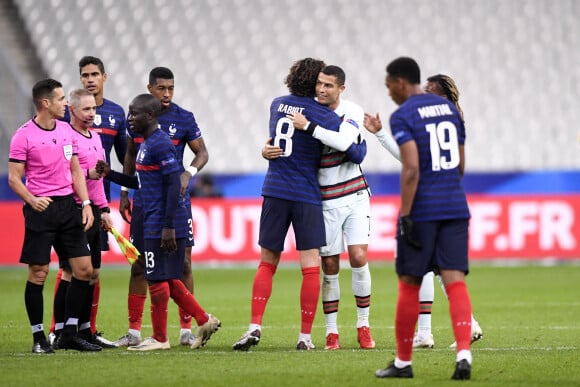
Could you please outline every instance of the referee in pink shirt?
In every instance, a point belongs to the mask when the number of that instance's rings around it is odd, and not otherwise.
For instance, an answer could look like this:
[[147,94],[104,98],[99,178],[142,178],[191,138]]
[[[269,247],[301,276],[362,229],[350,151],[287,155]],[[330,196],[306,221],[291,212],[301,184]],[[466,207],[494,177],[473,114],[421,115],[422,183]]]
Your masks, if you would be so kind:
[[[67,260],[74,274],[66,297],[65,324],[58,348],[86,351],[100,351],[101,347],[89,343],[77,335],[78,319],[92,273],[91,259],[85,232],[92,226],[94,218],[84,176],[79,164],[77,144],[69,124],[58,120],[64,116],[66,101],[61,82],[51,79],[36,82],[32,90],[33,101],[37,110],[37,115],[22,126],[15,132],[11,140],[9,155],[9,186],[24,201],[25,233],[20,262],[28,265],[28,277],[25,289],[25,304],[33,336],[32,353],[46,354],[55,352],[47,341],[43,324],[43,289],[49,269],[52,246],[61,260]],[[74,200],[75,192],[81,202],[82,211]]]

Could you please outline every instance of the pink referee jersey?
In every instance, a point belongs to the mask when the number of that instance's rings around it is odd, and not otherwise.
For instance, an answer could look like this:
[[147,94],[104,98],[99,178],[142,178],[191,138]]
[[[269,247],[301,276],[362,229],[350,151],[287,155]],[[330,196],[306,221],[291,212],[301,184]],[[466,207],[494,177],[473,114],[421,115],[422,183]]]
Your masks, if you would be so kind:
[[72,176],[70,168],[71,157],[78,154],[77,144],[71,128],[68,123],[57,120],[54,129],[48,130],[41,128],[31,119],[18,129],[11,139],[9,155],[9,162],[24,162],[25,166],[26,186],[29,192],[36,196],[65,196],[73,193]]
[[[94,168],[98,160],[105,160],[105,154],[100,136],[96,131],[90,130],[88,135],[91,137],[86,137],[82,134],[71,128],[78,145],[78,153],[79,163],[85,177],[87,176],[87,171],[92,168]],[[103,208],[109,206],[105,195],[103,179],[96,180],[86,179],[87,188],[90,200],[99,208]],[[81,202],[77,195],[75,193],[75,200],[78,204]]]

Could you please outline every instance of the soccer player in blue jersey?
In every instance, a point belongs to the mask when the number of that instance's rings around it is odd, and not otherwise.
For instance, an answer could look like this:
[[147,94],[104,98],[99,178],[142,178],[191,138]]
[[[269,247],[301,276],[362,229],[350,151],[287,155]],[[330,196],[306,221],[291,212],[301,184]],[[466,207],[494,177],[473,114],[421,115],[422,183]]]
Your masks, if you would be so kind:
[[[345,89],[346,75],[340,67],[331,65],[325,67],[318,76],[316,88],[317,101],[329,107],[345,121],[353,122],[355,125],[342,125],[339,132],[329,131],[317,126],[312,134],[324,144],[323,152],[318,177],[321,191],[327,244],[320,249],[322,274],[321,294],[326,327],[326,350],[340,349],[338,326],[337,322],[340,293],[339,278],[340,262],[340,254],[344,252],[346,243],[352,274],[352,288],[357,308],[357,339],[361,349],[371,349],[375,347],[375,342],[371,336],[369,319],[371,294],[371,275],[367,261],[367,251],[370,232],[370,191],[360,164],[366,154],[366,144],[365,151],[361,158],[350,152],[365,143],[360,130],[363,126],[364,110],[356,104],[341,97]],[[261,155],[268,160],[281,154],[281,148],[266,144]],[[291,115],[295,129],[306,128],[307,118],[298,111]],[[392,136],[378,136],[389,144],[389,148],[397,158],[400,151]]]
[[263,202],[260,222],[259,241],[261,248],[261,260],[254,279],[251,306],[251,321],[247,332],[233,345],[233,349],[245,351],[260,341],[263,315],[272,290],[273,278],[280,260],[289,227],[292,223],[296,240],[296,247],[299,252],[303,279],[300,296],[301,312],[301,326],[297,346],[300,351],[314,349],[311,339],[311,332],[320,292],[320,261],[318,255],[319,248],[326,244],[318,174],[321,158],[322,144],[311,135],[312,131],[296,130],[289,115],[296,111],[306,115],[310,121],[311,130],[317,125],[337,132],[341,124],[341,119],[329,108],[317,103],[314,99],[318,75],[324,66],[324,62],[309,57],[293,63],[285,82],[291,94],[273,99],[270,108],[269,133],[274,145],[279,146],[284,150],[281,157],[270,160],[262,190]]
[[145,265],[145,276],[151,297],[151,317],[153,329],[153,335],[138,344],[129,346],[128,350],[141,351],[162,350],[171,348],[167,334],[167,316],[168,302],[170,297],[189,315],[194,317],[198,325],[195,338],[190,345],[193,350],[206,344],[212,334],[216,332],[221,324],[217,318],[206,313],[180,280],[183,272],[185,247],[191,233],[191,226],[185,217],[180,215],[181,197],[181,183],[180,178],[182,171],[181,161],[169,136],[158,128],[157,118],[162,110],[160,100],[149,94],[143,94],[136,97],[130,104],[128,118],[131,131],[144,139],[136,158],[135,167],[137,175],[131,177],[110,171],[105,164],[104,173],[111,174],[115,181],[129,187],[139,188],[142,216],[132,219],[133,223],[139,220],[143,235],[142,248]]
[[[104,98],[104,85],[107,79],[107,75],[103,61],[99,58],[92,56],[83,56],[78,63],[80,78],[83,88],[93,94],[97,105],[95,117],[91,127],[94,132],[99,133],[104,150],[107,163],[111,164],[111,153],[114,147],[116,156],[121,164],[124,160],[127,143],[126,136],[126,118],[124,110],[121,106],[110,100]],[[95,338],[104,346],[110,346],[112,342],[104,338],[101,333],[98,333],[96,321],[100,296],[100,281],[96,270],[89,291],[93,296],[91,314],[91,331]],[[101,228],[101,251],[109,251],[108,232]],[[104,185],[107,202],[111,202],[110,187],[110,181],[105,180]],[[71,123],[71,112],[67,107],[63,120]],[[59,270],[55,283],[55,295],[59,284],[63,270]],[[50,330],[54,332],[54,317]]]
[[[437,95],[424,93],[420,84],[420,68],[413,58],[401,57],[394,60],[387,66],[386,86],[392,99],[399,107],[390,117],[390,125],[393,136],[399,145],[402,165],[401,178],[401,205],[397,233],[397,246],[396,269],[399,280],[399,288],[395,321],[395,332],[397,344],[397,354],[395,359],[387,368],[376,371],[375,375],[380,378],[399,377],[412,378],[413,374],[411,363],[413,347],[413,335],[419,312],[419,290],[424,274],[435,269],[440,273],[447,292],[452,326],[457,344],[456,365],[452,379],[470,379],[472,355],[470,350],[471,334],[471,304],[464,277],[468,271],[468,227],[470,215],[464,190],[461,182],[464,168],[464,152],[465,130],[461,116],[452,102]],[[365,127],[374,126],[378,118],[365,113]]]
[[[189,232],[184,255],[184,268],[182,280],[189,291],[193,294],[193,277],[191,267],[191,249],[194,243],[192,226],[193,224],[189,191],[191,178],[206,165],[209,157],[202,135],[193,113],[182,108],[172,101],[175,87],[174,76],[171,70],[165,67],[156,67],[150,71],[148,89],[150,93],[160,101],[162,109],[158,117],[158,123],[161,130],[168,134],[176,150],[178,164],[181,169],[180,182],[180,199],[178,216],[182,217],[189,225]],[[136,345],[140,340],[140,334],[143,310],[147,292],[147,286],[143,276],[144,264],[142,259],[132,265],[128,299],[129,331],[116,342],[119,346]],[[120,212],[124,220],[129,221],[128,215],[135,219],[140,217],[142,208],[141,193],[137,191],[133,198],[133,208],[131,209],[127,192],[121,192]],[[131,175],[134,171],[135,157],[144,138],[129,130],[127,153],[124,165],[124,172]],[[185,345],[191,345],[195,339],[191,331],[191,317],[180,308],[180,344]],[[143,233],[138,228],[141,222],[131,220],[131,237],[138,246]],[[194,157],[189,166],[184,169],[183,158],[186,146],[193,152]]]
[[[127,143],[126,128],[127,130],[126,116],[123,108],[111,100],[104,98],[104,84],[107,79],[107,75],[104,64],[101,59],[93,56],[83,56],[79,62],[80,79],[84,88],[91,92],[94,96],[97,104],[97,108],[93,125],[92,130],[99,133],[105,152],[106,161],[110,166],[111,162],[111,153],[113,149],[117,158],[120,163],[124,162]],[[111,199],[110,192],[110,182],[105,179],[105,193],[109,203]],[[69,118],[68,111],[65,115],[65,119]]]
[[[417,326],[417,332],[412,343],[414,348],[434,348],[434,339],[431,330],[431,314],[434,297],[434,272],[430,272],[425,275],[420,288],[419,297],[421,309]],[[459,91],[454,80],[450,76],[443,74],[437,74],[427,78],[427,81],[424,88],[426,92],[433,93],[449,100],[454,103],[463,120],[463,112],[459,104]],[[479,340],[484,336],[481,327],[472,314],[471,331],[471,337],[472,343]],[[445,288],[438,274],[437,278],[445,294]],[[456,348],[456,342],[451,344],[450,348]]]

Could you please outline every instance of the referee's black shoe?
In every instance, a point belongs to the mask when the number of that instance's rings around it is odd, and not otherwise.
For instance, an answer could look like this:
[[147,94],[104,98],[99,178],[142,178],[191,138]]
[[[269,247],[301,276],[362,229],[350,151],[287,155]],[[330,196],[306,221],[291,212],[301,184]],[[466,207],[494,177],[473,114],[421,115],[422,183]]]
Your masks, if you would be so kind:
[[73,336],[68,336],[62,333],[57,342],[57,347],[60,349],[68,349],[88,352],[93,351],[100,351],[103,349],[98,345],[92,344],[77,335]]
[[48,342],[45,338],[34,343],[32,349],[32,353],[43,354],[55,353],[53,348]]
[[118,347],[108,340],[103,337],[101,332],[93,333],[88,329],[85,331],[79,331],[78,336],[86,341],[91,344],[97,345],[104,349],[110,349]]

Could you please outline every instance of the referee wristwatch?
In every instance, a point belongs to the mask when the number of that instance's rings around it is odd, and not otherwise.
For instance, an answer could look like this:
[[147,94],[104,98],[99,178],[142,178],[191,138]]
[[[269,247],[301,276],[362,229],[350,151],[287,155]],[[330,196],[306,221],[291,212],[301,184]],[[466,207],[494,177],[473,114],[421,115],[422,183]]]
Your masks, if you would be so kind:
[[82,203],[81,208],[83,208],[88,205],[91,205],[92,203],[92,201],[88,199],[86,201],[85,199]]

